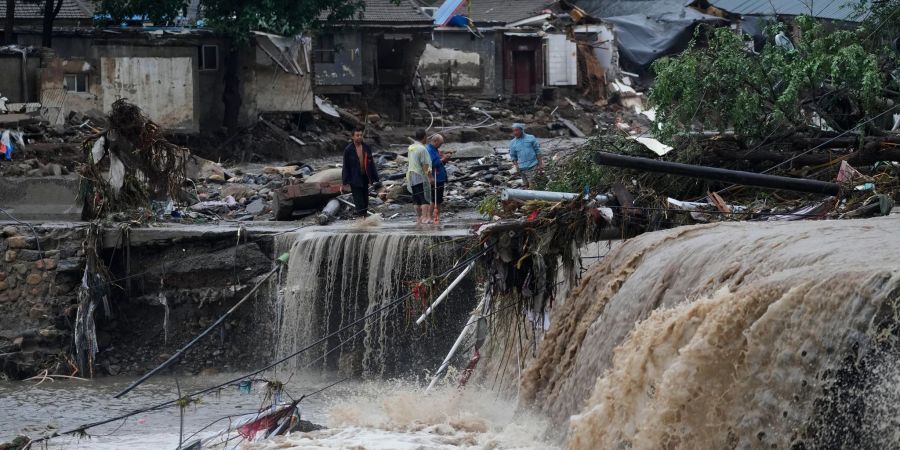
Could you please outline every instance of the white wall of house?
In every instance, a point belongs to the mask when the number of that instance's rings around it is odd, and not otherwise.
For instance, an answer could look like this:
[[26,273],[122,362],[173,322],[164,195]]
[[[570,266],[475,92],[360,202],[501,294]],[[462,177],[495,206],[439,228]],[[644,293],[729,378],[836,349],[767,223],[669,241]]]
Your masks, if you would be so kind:
[[192,58],[186,57],[161,58],[157,57],[102,57],[101,62],[102,109],[106,113],[110,112],[112,103],[121,98],[126,98],[132,103],[140,106],[144,113],[162,127],[171,130],[198,131],[194,113],[194,68]]
[[552,86],[571,86],[578,84],[577,63],[577,48],[575,42],[568,40],[564,34],[550,34],[545,37],[545,41],[547,54],[546,68],[547,72],[547,85]]
[[481,55],[475,51],[465,51],[452,48],[440,48],[428,43],[419,61],[419,71],[428,87],[440,88],[447,84],[449,88],[469,89],[480,89],[482,85],[482,74]]

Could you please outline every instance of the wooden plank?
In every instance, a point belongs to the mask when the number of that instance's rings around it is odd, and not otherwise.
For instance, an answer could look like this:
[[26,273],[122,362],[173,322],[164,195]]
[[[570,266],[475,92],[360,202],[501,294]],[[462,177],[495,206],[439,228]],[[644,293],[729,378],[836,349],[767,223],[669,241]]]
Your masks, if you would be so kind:
[[585,138],[586,134],[579,129],[575,124],[568,120],[561,117],[557,119],[577,137],[581,138]]

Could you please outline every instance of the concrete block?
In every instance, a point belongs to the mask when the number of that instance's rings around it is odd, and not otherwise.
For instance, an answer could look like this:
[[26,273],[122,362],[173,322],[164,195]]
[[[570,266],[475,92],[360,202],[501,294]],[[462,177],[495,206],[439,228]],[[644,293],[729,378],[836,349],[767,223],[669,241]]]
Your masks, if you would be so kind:
[[6,177],[0,178],[0,204],[11,214],[20,220],[80,220],[81,206],[75,202],[79,188],[79,180],[77,176],[22,177]]

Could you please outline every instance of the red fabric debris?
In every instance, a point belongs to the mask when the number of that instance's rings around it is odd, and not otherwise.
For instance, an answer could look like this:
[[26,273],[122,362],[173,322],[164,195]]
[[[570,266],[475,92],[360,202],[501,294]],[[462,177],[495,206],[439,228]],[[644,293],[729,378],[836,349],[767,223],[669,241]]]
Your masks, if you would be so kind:
[[268,429],[272,427],[276,424],[277,418],[270,415],[258,419],[242,426],[238,428],[239,434],[248,440],[252,440],[259,431]]
[[470,359],[466,367],[462,373],[459,381],[458,388],[461,388],[465,386],[474,371],[477,364],[480,359],[480,353],[476,347],[473,352],[473,355]]

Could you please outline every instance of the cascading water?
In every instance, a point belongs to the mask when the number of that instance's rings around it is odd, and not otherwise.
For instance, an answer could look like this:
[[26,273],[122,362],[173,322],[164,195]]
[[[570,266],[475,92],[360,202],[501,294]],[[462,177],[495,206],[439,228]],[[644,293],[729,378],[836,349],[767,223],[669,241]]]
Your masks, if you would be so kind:
[[522,396],[559,423],[569,423],[567,443],[573,449],[897,448],[900,442],[896,426],[900,413],[900,365],[897,360],[900,289],[900,219],[886,218],[857,221],[717,224],[650,233],[624,243],[586,274],[579,286],[552,313],[552,323],[539,348],[539,354],[522,375]]
[[[279,237],[276,246],[278,254],[287,251],[290,255],[288,268],[282,280],[278,309],[277,357],[285,356],[391,302],[410,291],[416,282],[451,268],[464,253],[464,248],[451,239],[464,235],[464,231],[427,233],[378,228],[319,231],[308,230]],[[392,376],[436,366],[462,326],[476,302],[473,284],[470,280],[457,288],[429,319],[433,323],[416,327],[415,320],[425,307],[424,300],[410,299],[346,331],[291,362],[289,368],[323,367],[347,374],[361,374],[368,377]]]

